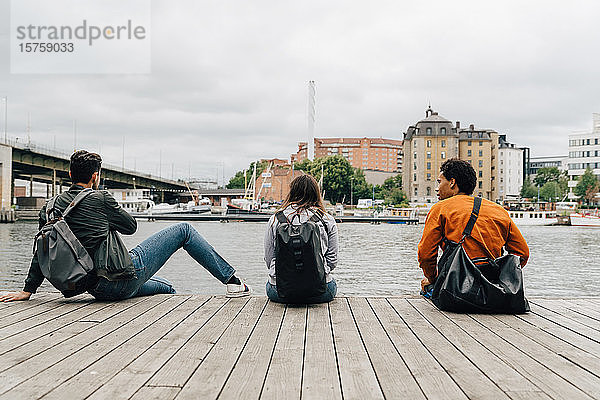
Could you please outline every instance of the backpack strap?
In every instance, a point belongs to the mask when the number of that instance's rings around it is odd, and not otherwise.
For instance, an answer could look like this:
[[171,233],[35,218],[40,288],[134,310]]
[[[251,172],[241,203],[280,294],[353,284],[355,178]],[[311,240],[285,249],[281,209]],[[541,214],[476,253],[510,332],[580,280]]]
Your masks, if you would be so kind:
[[323,217],[322,211],[318,210],[316,211],[310,210],[314,213],[313,214],[309,220],[316,223],[321,222],[321,223],[323,226],[327,235],[329,234],[328,228]]
[[85,188],[87,189],[84,189],[79,193],[76,196],[62,213],[62,217],[65,218],[82,200],[94,191],[90,188]]
[[54,209],[56,198],[59,196],[57,195],[50,199],[46,205],[46,221],[49,221],[55,217]]
[[289,223],[289,221],[285,215],[284,215],[283,211],[278,211],[275,215],[276,219],[280,222],[278,223]]
[[471,235],[472,230],[477,220],[481,205],[482,201],[483,200],[479,197],[474,197],[474,203],[472,212],[469,220],[463,232],[463,235],[461,241],[462,243],[466,237]]

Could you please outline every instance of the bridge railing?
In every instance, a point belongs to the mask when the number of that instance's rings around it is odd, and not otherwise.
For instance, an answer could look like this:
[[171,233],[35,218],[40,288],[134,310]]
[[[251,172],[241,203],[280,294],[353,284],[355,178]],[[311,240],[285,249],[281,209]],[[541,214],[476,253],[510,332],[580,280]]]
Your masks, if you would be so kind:
[[[0,143],[22,150],[29,151],[44,155],[63,159],[69,161],[72,154],[48,146],[42,145],[29,141],[21,141],[17,138],[9,137],[5,140],[2,135]],[[103,162],[102,164],[102,168],[120,172],[123,173],[146,178],[176,185],[181,185],[181,182],[180,182],[146,173],[135,170],[129,169]]]

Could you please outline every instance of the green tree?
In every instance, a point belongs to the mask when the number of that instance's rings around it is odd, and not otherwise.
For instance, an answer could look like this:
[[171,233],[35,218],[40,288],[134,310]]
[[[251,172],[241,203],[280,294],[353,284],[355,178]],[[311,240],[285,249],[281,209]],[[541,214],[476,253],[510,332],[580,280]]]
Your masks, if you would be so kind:
[[579,177],[578,182],[574,189],[574,193],[585,201],[589,205],[592,201],[599,190],[600,185],[597,177],[595,176],[590,168],[587,168],[584,174]]
[[[335,203],[350,199],[350,190],[352,185],[354,195],[356,201],[356,194],[370,190],[363,187],[367,184],[361,170],[358,176],[354,169],[344,157],[335,154],[335,156],[321,157],[311,161],[306,159],[301,162],[294,165],[295,169],[303,171],[312,175],[318,182],[321,177],[321,171],[323,171],[323,195],[325,199]],[[354,180],[351,186],[351,180],[354,176]]]
[[402,176],[403,175],[399,174],[388,178],[384,181],[383,186],[386,189],[390,190],[395,188],[402,189]]
[[548,182],[558,182],[562,175],[557,167],[546,167],[544,168],[540,168],[537,173],[534,179],[534,184],[538,187],[542,187]]
[[[245,171],[238,171],[230,180],[226,187],[228,189],[244,188],[245,180],[248,185],[253,175],[254,170],[254,166],[255,162],[251,162],[249,167]],[[268,161],[261,161],[257,163],[257,171],[256,169],[257,178],[268,166]],[[246,177],[247,178],[243,177],[245,172]]]
[[407,202],[407,197],[403,191],[399,188],[392,188],[391,190],[387,192],[387,196],[385,198],[385,203],[389,205],[402,206],[403,206],[407,205],[408,201]]
[[540,190],[540,198],[546,201],[557,201],[563,197],[562,190],[559,183],[555,181],[549,181],[544,184]]
[[522,198],[532,198],[537,196],[537,188],[533,185],[532,184],[530,179],[529,177],[524,181],[520,194]]

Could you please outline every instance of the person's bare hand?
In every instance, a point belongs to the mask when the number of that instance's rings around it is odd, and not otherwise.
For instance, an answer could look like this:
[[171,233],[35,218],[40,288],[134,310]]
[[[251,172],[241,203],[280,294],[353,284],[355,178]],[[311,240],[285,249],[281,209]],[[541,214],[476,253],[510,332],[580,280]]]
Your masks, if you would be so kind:
[[425,291],[425,286],[429,285],[430,284],[430,280],[429,282],[428,278],[423,278],[421,281],[421,287],[422,291]]
[[22,291],[20,292],[14,292],[6,293],[0,296],[0,302],[4,302],[19,301],[27,300],[31,297],[31,293],[29,292]]

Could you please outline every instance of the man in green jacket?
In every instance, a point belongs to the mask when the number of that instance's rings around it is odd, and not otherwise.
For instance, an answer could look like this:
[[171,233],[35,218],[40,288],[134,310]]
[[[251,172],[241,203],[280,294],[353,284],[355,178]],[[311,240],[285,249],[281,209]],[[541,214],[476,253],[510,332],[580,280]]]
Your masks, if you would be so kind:
[[[99,155],[82,150],[71,155],[69,174],[74,184],[68,190],[56,198],[55,207],[59,212],[63,212],[73,199],[85,188],[96,189],[84,199],[65,219],[72,232],[86,249],[94,262],[94,269],[88,274],[85,289],[99,300],[118,300],[138,296],[176,292],[169,281],[154,275],[167,261],[173,253],[182,247],[201,265],[220,281],[227,285],[226,297],[240,297],[249,295],[252,291],[244,282],[235,276],[235,271],[189,223],[178,223],[156,233],[128,252],[115,232],[129,235],[135,233],[137,226],[136,220],[124,211],[108,191],[98,191],[102,159]],[[28,300],[44,280],[36,253],[33,257],[23,291],[0,296],[0,301]],[[39,229],[46,224],[46,205],[39,213]],[[116,240],[106,240],[116,236]]]

